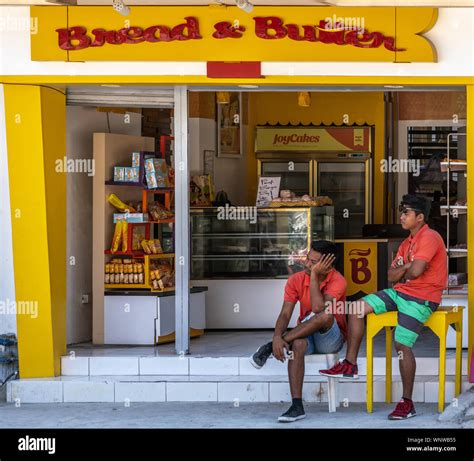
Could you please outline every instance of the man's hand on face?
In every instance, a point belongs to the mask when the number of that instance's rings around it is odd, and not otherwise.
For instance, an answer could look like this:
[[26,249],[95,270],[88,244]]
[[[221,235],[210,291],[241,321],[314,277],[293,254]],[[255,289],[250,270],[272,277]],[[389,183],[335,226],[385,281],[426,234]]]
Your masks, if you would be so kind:
[[282,362],[286,361],[285,360],[285,354],[284,349],[290,350],[289,349],[289,343],[285,342],[283,338],[278,336],[273,338],[273,356],[278,360]]
[[335,256],[332,254],[327,254],[322,256],[320,260],[312,266],[311,271],[311,275],[317,277],[329,273],[333,266],[333,262],[335,261]]

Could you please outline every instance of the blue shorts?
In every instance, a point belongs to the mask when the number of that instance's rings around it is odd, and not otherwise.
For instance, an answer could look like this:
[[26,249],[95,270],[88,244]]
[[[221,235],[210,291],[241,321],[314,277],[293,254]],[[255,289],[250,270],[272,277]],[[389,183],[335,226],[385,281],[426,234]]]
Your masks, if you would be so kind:
[[344,338],[335,319],[333,319],[333,324],[329,330],[324,333],[316,332],[306,338],[308,343],[305,355],[318,354],[327,354],[339,352],[342,348],[344,344]]

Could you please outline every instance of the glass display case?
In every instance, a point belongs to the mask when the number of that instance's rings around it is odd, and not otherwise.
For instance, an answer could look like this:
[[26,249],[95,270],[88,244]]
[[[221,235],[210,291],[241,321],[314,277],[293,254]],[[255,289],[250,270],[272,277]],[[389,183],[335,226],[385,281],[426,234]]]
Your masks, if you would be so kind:
[[191,208],[191,231],[192,235],[191,250],[192,258],[191,279],[223,278],[286,278],[293,273],[302,270],[304,260],[312,240],[323,239],[334,240],[334,206],[324,206],[322,207],[276,208],[257,208],[257,215],[250,219],[232,219],[230,213],[225,220],[217,208]]

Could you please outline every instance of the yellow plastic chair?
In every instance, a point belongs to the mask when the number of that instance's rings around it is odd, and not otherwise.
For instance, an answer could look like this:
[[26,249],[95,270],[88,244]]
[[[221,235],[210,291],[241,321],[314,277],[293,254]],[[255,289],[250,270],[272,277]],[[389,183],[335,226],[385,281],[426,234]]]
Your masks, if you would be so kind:
[[[461,391],[461,372],[462,332],[463,306],[440,306],[430,317],[424,325],[430,329],[439,337],[439,377],[438,410],[441,413],[444,409],[445,400],[446,348],[446,336],[449,325],[454,324],[456,331],[455,388],[455,396],[459,395]],[[386,384],[385,388],[386,396],[385,402],[391,403],[392,379],[392,334],[391,327],[397,326],[397,311],[376,315],[372,313],[367,316],[367,329],[366,333],[367,343],[367,412],[371,414],[373,407],[373,337],[383,328],[385,328],[386,338]]]

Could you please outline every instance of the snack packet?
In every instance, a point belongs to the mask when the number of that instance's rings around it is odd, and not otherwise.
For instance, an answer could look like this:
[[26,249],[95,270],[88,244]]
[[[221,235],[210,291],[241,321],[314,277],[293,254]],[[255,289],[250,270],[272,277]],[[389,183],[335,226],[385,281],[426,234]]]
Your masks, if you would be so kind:
[[143,249],[146,254],[151,254],[151,250],[149,246],[148,241],[144,239],[144,240],[141,241],[141,245]]
[[119,247],[122,236],[122,225],[125,221],[118,221],[116,224],[111,246],[111,252],[113,253],[117,252]]
[[123,221],[122,226],[122,252],[127,252],[128,248],[128,223],[125,221]]

